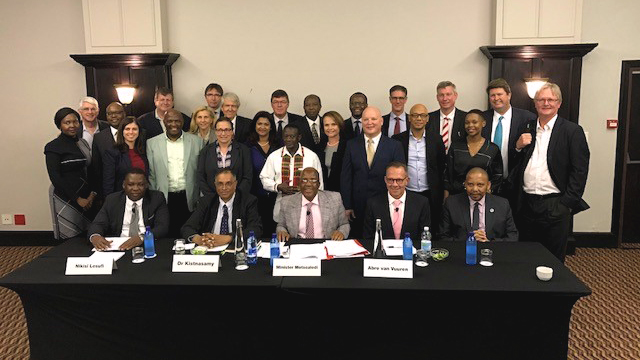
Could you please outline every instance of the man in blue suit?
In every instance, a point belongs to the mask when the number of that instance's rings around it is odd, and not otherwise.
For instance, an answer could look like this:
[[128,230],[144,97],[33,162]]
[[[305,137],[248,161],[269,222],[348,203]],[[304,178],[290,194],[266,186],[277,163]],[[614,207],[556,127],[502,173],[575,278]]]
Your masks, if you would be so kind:
[[383,118],[378,108],[370,106],[363,111],[362,118],[362,135],[348,141],[346,147],[342,170],[341,185],[341,193],[347,217],[352,221],[351,230],[351,237],[362,237],[364,216],[367,199],[386,192],[386,186],[384,179],[387,165],[394,161],[405,163],[405,159],[401,143],[382,134]]

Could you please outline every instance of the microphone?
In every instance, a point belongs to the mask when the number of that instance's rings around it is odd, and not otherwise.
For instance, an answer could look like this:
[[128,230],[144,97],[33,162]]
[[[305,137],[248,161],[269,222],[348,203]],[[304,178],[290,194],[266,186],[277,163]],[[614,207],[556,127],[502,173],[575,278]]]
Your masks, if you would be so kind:
[[311,215],[311,213],[312,212],[308,211],[306,213],[307,217],[309,215]]
[[399,210],[399,209],[397,206],[395,209],[395,212],[398,212]]

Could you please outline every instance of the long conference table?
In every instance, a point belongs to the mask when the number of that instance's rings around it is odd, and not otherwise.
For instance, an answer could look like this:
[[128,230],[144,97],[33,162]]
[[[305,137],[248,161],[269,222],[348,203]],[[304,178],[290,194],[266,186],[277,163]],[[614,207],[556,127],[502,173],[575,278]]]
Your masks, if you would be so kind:
[[[156,242],[157,257],[134,265],[129,251],[117,263],[112,275],[64,276],[67,256],[90,256],[90,248],[85,239],[71,239],[0,279],[0,285],[16,291],[22,300],[27,321],[32,359],[114,359],[293,358],[297,359],[340,358],[511,359],[567,359],[570,313],[578,298],[590,295],[591,290],[539,243],[493,243],[478,247],[493,249],[494,267],[465,265],[465,243],[434,242],[434,247],[444,247],[450,251],[449,257],[439,262],[431,260],[426,268],[414,267],[414,279],[364,278],[362,258],[322,260],[322,277],[272,277],[268,259],[262,259],[245,271],[235,271],[232,254],[221,256],[222,267],[218,273],[172,273],[171,241]],[[540,265],[553,267],[553,280],[545,282],[536,279],[535,268]]]

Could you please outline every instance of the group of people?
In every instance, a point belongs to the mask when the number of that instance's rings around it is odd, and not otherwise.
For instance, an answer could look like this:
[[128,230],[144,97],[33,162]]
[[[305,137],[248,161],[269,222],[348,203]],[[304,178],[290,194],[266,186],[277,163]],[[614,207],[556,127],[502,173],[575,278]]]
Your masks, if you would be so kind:
[[174,109],[172,90],[160,87],[154,96],[155,110],[136,118],[126,116],[124,107],[117,102],[107,105],[105,121],[97,120],[98,102],[89,96],[81,100],[78,111],[62,107],[53,119],[61,134],[45,146],[46,164],[52,184],[50,195],[55,235],[62,239],[86,232],[89,239],[98,250],[109,247],[108,236],[129,236],[122,249],[139,245],[146,226],[150,226],[156,237],[182,237],[203,246],[218,246],[232,241],[236,219],[241,219],[246,232],[253,230],[257,236],[275,233],[281,241],[291,238],[373,239],[375,219],[381,219],[384,238],[402,238],[406,232],[417,241],[424,226],[429,226],[438,239],[464,240],[471,231],[479,241],[539,241],[560,259],[564,260],[572,215],[589,207],[582,199],[588,171],[589,151],[582,127],[557,116],[563,99],[558,85],[547,83],[537,92],[534,101],[537,114],[510,106],[511,88],[504,79],[494,79],[486,89],[492,109],[463,111],[456,108],[457,92],[455,84],[445,80],[435,87],[439,109],[430,113],[424,104],[414,104],[407,113],[408,90],[399,84],[389,89],[390,113],[383,116],[377,107],[369,106],[366,95],[358,91],[349,98],[350,117],[346,119],[333,110],[321,114],[321,99],[315,94],[304,97],[304,117],[288,112],[289,96],[283,89],[271,93],[272,112],[260,111],[251,119],[239,116],[240,99],[213,82],[204,89],[206,105],[197,108],[190,117]]

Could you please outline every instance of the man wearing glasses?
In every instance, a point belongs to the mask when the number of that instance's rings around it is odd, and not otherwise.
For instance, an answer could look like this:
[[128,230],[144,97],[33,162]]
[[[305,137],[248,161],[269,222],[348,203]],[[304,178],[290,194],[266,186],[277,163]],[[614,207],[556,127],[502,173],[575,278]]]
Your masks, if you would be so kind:
[[224,91],[220,84],[214,83],[210,83],[205,89],[204,95],[208,106],[211,108],[215,116],[215,119],[219,119],[221,116],[221,103],[222,105],[221,99],[224,94]]
[[401,85],[394,85],[389,91],[389,100],[393,110],[388,114],[383,116],[383,120],[382,133],[386,136],[391,137],[407,130],[407,115],[405,112],[405,105],[407,101],[407,88]]
[[92,97],[84,97],[80,102],[78,112],[80,113],[81,117],[79,133],[88,144],[91,150],[92,147],[94,136],[103,130],[108,128],[109,126],[107,122],[97,119],[99,108],[98,101]]
[[442,139],[436,131],[428,128],[429,116],[427,108],[424,104],[417,104],[410,108],[409,119],[410,130],[396,135],[392,138],[401,142],[406,159],[409,179],[407,189],[423,196],[429,199],[432,229],[432,233],[436,233],[440,222],[443,199],[443,176],[445,164],[445,150]]
[[366,206],[364,226],[364,239],[374,239],[376,219],[381,219],[383,239],[403,239],[405,233],[409,233],[415,245],[419,246],[420,236],[424,226],[431,226],[428,200],[424,197],[406,190],[409,179],[406,165],[399,162],[391,162],[387,167],[384,179],[387,189],[385,193],[369,199]]
[[301,121],[304,119],[299,115],[294,114],[288,112],[289,103],[289,99],[288,95],[285,90],[278,89],[273,92],[271,96],[271,105],[273,110],[273,114],[276,127],[276,131],[279,139],[283,139],[282,133],[285,126],[291,123],[296,123],[297,121]]
[[345,210],[339,193],[330,191],[319,191],[320,185],[320,179],[318,171],[314,168],[308,167],[302,171],[299,192],[293,195],[283,198],[280,210],[280,220],[277,226],[278,241],[288,241],[292,235],[297,238],[342,240],[348,237],[350,229],[349,222],[345,214]]
[[557,115],[562,102],[562,94],[557,84],[547,83],[537,91],[534,100],[538,116],[536,121],[529,124],[532,133],[527,132],[521,135],[516,144],[516,148],[524,158],[516,175],[515,183],[519,191],[516,219],[521,241],[536,241],[541,243],[559,259],[564,262],[568,237],[571,231],[571,216],[590,207],[582,198],[586,184],[590,154],[585,135],[582,127]]

